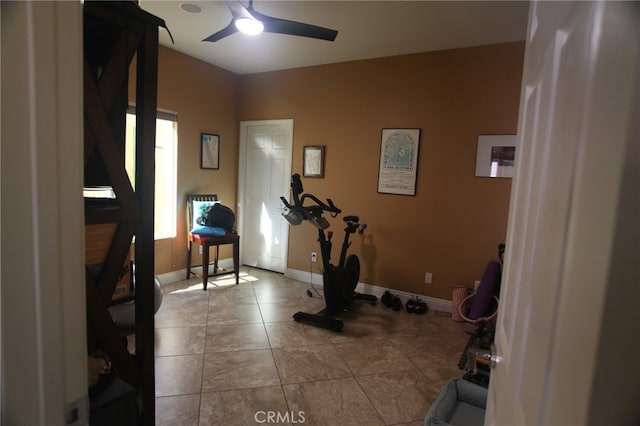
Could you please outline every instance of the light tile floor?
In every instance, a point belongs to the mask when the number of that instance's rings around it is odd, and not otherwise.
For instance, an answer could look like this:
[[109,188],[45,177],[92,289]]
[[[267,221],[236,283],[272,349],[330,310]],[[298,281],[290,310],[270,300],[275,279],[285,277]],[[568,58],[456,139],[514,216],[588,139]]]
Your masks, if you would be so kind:
[[430,311],[425,315],[408,314],[405,310],[395,312],[379,303],[374,305],[356,301],[353,310],[340,316],[345,323],[343,331],[339,333],[295,322],[291,317],[296,311],[318,312],[324,305],[323,300],[306,296],[307,284],[286,278],[281,274],[243,266],[239,286],[231,275],[211,280],[207,290],[203,292],[201,281],[196,278],[165,286],[162,305],[156,315],[155,345],[156,425],[217,425],[288,424],[324,425],[421,425],[426,413],[446,380],[463,375],[456,366],[467,339],[462,324],[454,322],[449,315]]

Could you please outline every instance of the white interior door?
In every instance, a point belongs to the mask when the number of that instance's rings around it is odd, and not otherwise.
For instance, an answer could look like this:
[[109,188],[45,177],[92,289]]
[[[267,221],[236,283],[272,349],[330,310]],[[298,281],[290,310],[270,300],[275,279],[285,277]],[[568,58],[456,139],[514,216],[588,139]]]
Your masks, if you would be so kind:
[[633,96],[638,94],[638,9],[631,3],[605,2],[534,2],[531,7],[521,96],[517,166],[512,189],[505,261],[495,342],[498,362],[492,373],[485,425],[545,424],[589,424],[590,413],[599,403],[593,399],[595,370],[612,366],[597,365],[603,349],[600,345],[605,302],[612,289],[608,274],[616,253],[613,247],[615,232],[637,232],[637,223],[620,223],[617,218],[627,215],[620,206],[626,154],[631,145]]
[[88,399],[84,255],[84,209],[82,197],[83,164],[82,39],[82,5],[78,2],[0,2],[1,26],[1,96],[4,103],[1,112],[1,249],[2,293],[1,322],[1,424],[43,425],[48,424],[83,425],[89,422]]
[[239,202],[241,246],[241,256],[243,264],[283,273],[285,271],[288,242],[288,223],[281,217],[281,202],[279,197],[289,193],[293,139],[293,120],[266,120],[241,122],[240,133],[240,157]]

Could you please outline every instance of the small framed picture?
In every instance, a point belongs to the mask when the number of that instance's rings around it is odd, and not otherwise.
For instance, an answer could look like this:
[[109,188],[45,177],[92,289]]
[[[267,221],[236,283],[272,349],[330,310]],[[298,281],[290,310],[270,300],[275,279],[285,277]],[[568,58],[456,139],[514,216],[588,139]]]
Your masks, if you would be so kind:
[[516,135],[478,135],[475,176],[479,177],[504,178],[512,178],[514,173],[516,150]]
[[303,176],[307,177],[324,178],[324,146],[304,146],[303,163]]
[[219,136],[217,135],[202,133],[201,136],[201,169],[219,169]]

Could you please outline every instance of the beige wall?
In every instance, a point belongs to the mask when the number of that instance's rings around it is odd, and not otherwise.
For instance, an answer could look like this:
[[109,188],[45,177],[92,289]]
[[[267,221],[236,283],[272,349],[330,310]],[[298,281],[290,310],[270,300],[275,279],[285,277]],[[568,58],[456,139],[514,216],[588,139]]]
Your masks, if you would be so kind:
[[[497,245],[505,240],[511,180],[474,177],[477,134],[511,134],[516,133],[524,43],[505,44],[344,63],[243,76],[237,76],[166,48],[160,48],[158,107],[177,111],[179,116],[179,147],[178,182],[179,218],[183,217],[184,194],[189,191],[216,192],[231,206],[235,206],[237,182],[238,122],[242,120],[294,118],[293,172],[302,172],[302,146],[307,145],[326,145],[325,179],[303,179],[305,190],[324,198],[330,197],[346,214],[357,214],[368,227],[365,236],[353,238],[352,250],[362,258],[361,282],[450,300],[452,286],[480,279],[487,261],[497,257]],[[381,132],[382,128],[421,128],[421,138],[416,196],[403,196],[376,193]],[[318,250],[314,228],[304,224],[291,229],[288,268],[309,270],[309,252]],[[158,274],[185,268],[184,221],[179,220],[178,239],[156,242],[156,270]],[[221,134],[221,170],[199,170],[199,136],[202,131]],[[334,233],[341,239],[341,217],[332,221]],[[433,272],[433,285],[424,285],[425,272]],[[337,259],[339,247],[335,243],[333,259]]]

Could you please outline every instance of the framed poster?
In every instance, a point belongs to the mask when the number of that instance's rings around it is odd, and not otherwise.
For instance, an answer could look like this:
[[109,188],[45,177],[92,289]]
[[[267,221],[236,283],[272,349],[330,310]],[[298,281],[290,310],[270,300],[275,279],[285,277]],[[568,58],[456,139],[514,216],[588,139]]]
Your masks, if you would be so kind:
[[383,129],[380,152],[379,174],[378,179],[378,193],[384,193],[406,195],[415,195],[416,191],[417,168],[420,138],[420,129]]
[[475,176],[480,177],[495,177],[512,178],[514,173],[517,135],[479,135],[477,143],[476,165]]
[[303,156],[303,177],[309,177],[324,178],[324,146],[305,146]]
[[219,136],[217,135],[202,133],[201,136],[201,157],[200,155],[201,162],[200,169],[219,169]]

